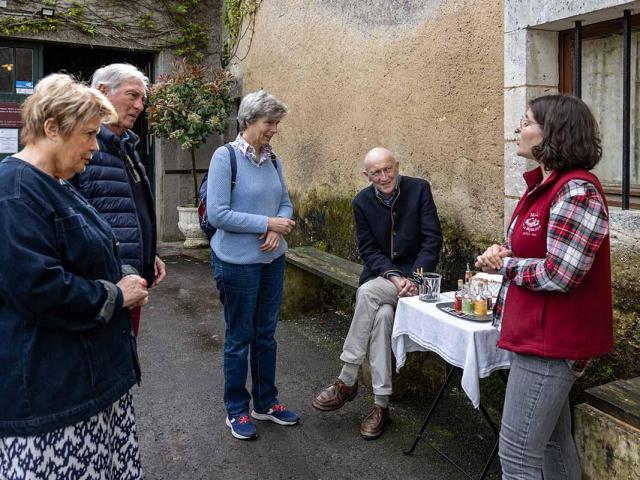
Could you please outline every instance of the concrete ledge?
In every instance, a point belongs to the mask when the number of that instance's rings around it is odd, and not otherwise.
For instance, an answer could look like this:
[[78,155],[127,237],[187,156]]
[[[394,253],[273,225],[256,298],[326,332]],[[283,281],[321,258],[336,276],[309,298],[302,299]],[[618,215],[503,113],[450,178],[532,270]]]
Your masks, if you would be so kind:
[[616,207],[610,207],[610,230],[612,247],[629,248],[635,250],[640,242],[640,210],[622,210]]
[[160,242],[158,245],[158,254],[161,258],[173,256],[183,256],[191,258],[198,261],[209,263],[211,259],[211,249],[207,246],[200,248],[185,248],[183,240],[179,242]]
[[576,442],[581,460],[584,480],[627,480],[640,479],[640,430],[620,421],[613,417],[587,404],[581,404],[575,407],[574,417]]

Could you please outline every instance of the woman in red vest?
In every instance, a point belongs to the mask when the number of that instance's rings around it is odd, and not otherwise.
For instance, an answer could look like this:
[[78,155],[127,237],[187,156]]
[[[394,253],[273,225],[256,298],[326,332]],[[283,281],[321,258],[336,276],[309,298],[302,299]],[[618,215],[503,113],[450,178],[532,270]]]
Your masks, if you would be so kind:
[[538,162],[538,167],[524,174],[527,190],[517,205],[510,223],[505,245],[493,245],[477,258],[476,266],[486,272],[500,272],[505,279],[495,307],[495,324],[502,326],[499,347],[514,353],[505,397],[499,449],[504,479],[567,479],[581,479],[581,472],[576,447],[571,434],[571,417],[568,396],[574,382],[585,371],[590,358],[608,353],[613,346],[610,255],[607,206],[600,182],[590,171],[600,160],[602,152],[596,120],[584,102],[573,96],[553,95],[533,99],[518,128],[517,155]]

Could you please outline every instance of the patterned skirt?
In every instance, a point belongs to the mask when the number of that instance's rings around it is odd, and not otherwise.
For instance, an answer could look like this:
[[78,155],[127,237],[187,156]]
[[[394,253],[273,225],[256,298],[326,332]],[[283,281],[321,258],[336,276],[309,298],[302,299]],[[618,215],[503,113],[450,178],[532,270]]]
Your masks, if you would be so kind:
[[91,418],[72,425],[39,435],[24,437],[8,437],[0,438],[0,479],[13,480],[65,479],[74,480],[133,480],[142,479],[142,473],[131,392],[127,392],[124,396],[107,408]]

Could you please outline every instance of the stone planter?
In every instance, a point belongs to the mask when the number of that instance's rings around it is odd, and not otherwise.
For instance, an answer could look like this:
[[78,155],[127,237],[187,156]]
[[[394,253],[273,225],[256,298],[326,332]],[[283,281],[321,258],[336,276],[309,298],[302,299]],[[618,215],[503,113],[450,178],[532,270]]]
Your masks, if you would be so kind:
[[200,227],[197,207],[184,207],[180,206],[177,207],[179,220],[178,223],[178,228],[185,237],[184,248],[196,248],[209,246],[209,242]]

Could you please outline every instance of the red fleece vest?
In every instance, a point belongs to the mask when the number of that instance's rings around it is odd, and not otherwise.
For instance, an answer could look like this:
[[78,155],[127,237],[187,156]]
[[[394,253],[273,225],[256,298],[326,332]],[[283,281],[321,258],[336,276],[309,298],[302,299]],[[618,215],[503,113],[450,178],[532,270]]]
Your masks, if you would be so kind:
[[[596,254],[595,260],[590,270],[579,285],[565,293],[559,292],[532,291],[511,283],[506,296],[499,347],[515,352],[545,357],[571,359],[585,359],[604,354],[610,351],[613,345],[610,251],[609,235],[607,234]],[[590,182],[597,188],[607,208],[605,197],[597,177],[585,170],[578,169],[561,173],[553,172],[546,182],[530,195],[525,194],[519,201],[512,218],[518,217],[511,238],[512,250],[516,258],[546,258],[547,229],[551,205],[558,191],[570,180],[578,179]],[[540,168],[527,172],[524,176],[530,189],[543,177]]]

